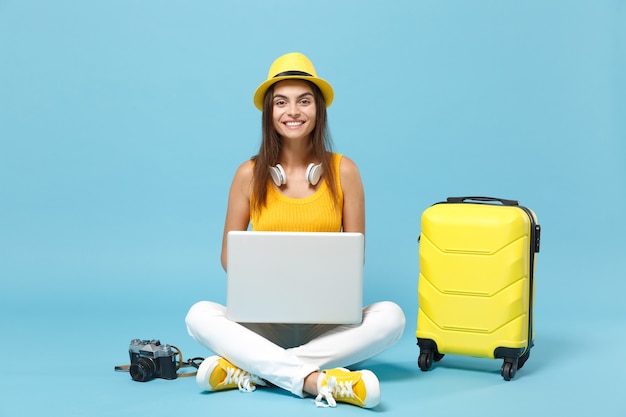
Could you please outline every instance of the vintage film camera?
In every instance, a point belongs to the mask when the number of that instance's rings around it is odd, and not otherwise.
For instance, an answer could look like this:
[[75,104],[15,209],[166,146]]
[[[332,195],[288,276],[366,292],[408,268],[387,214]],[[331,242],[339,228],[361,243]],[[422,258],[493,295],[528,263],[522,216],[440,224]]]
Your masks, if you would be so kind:
[[165,344],[161,344],[159,340],[145,340],[135,339],[130,342],[129,351],[131,364],[129,369],[132,379],[136,381],[143,382],[148,381],[154,378],[173,379],[177,379],[177,366],[175,356],[180,353],[170,345]]

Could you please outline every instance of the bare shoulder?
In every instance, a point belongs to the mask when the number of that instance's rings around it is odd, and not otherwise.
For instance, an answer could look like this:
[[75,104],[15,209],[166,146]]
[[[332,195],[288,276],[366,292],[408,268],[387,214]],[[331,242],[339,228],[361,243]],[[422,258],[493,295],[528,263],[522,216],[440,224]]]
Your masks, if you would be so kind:
[[245,177],[252,178],[254,168],[254,164],[252,160],[246,160],[237,168],[236,175]]
[[251,185],[253,180],[254,170],[254,164],[251,160],[247,160],[240,165],[237,169],[234,175],[231,186],[231,193],[235,191],[249,197],[251,190]]
[[358,167],[351,159],[344,156],[341,161],[340,166],[341,187],[343,192],[344,202],[342,216],[342,226],[344,231],[351,232],[356,232],[365,233],[365,212],[364,191],[362,182]]
[[235,173],[234,181],[244,183],[250,183],[252,180],[254,172],[254,164],[252,160],[246,160],[238,167]]
[[342,156],[340,164],[340,174],[343,180],[344,179],[359,177],[360,175],[358,167],[354,161],[348,157]]
[[343,191],[344,195],[353,193],[354,192],[359,195],[363,193],[363,186],[361,176],[358,168],[355,162],[349,158],[343,155],[340,165],[339,173]]

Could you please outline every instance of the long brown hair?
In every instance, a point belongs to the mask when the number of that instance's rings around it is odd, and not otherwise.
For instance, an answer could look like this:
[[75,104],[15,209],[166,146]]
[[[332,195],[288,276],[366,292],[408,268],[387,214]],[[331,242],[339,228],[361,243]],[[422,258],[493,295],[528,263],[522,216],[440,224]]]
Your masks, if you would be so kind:
[[[266,204],[268,182],[270,178],[269,167],[278,164],[282,145],[282,138],[275,129],[273,123],[273,98],[274,83],[265,94],[262,117],[262,140],[258,154],[251,159],[255,160],[253,191],[253,210],[260,211]],[[309,81],[303,80],[312,88],[316,107],[316,114],[315,127],[311,134],[311,141],[314,158],[322,162],[323,172],[323,177],[326,181],[335,202],[337,202],[338,194],[336,178],[339,174],[335,169],[331,161],[332,151],[332,139],[328,127],[326,105],[323,95],[317,86]]]

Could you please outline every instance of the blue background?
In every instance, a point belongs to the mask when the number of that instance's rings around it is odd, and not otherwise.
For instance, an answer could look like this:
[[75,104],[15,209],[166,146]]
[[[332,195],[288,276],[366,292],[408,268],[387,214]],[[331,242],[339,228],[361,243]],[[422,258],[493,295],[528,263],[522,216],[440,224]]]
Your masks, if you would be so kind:
[[[181,348],[185,358],[209,354],[187,336],[183,320],[189,306],[200,298],[224,302],[224,274],[218,261],[228,188],[236,166],[256,152],[260,138],[260,114],[252,104],[252,93],[277,55],[298,50],[312,58],[320,76],[332,82],[337,98],[328,113],[336,150],[351,157],[360,167],[366,190],[367,218],[366,302],[389,298],[402,306],[408,319],[404,337],[395,347],[364,365],[379,375],[384,399],[375,411],[395,415],[523,415],[553,411],[563,415],[624,415],[626,316],[623,256],[626,227],[626,2],[617,0],[441,1],[318,1],[308,4],[275,0],[89,1],[0,0],[0,337],[5,351],[0,369],[0,415],[72,414],[113,416],[183,412],[193,415],[254,410],[262,415],[319,414],[310,400],[298,400],[278,390],[265,389],[246,396],[236,391],[201,395],[192,378],[138,384],[112,368],[128,362],[127,347],[131,338],[158,338]],[[419,219],[424,208],[451,195],[487,195],[516,199],[536,212],[544,233],[537,265],[536,344],[527,366],[508,384],[499,375],[500,361],[448,356],[428,374],[418,370],[415,339]],[[340,405],[341,414],[364,413],[362,409]]]

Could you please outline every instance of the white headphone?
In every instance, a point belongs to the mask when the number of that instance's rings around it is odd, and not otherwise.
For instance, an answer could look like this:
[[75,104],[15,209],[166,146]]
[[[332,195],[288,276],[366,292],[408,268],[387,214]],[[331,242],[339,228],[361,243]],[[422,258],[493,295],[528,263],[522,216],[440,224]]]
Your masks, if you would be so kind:
[[[322,173],[322,164],[318,164],[310,163],[307,168],[305,174],[306,182],[312,185],[316,185],[319,181],[321,177]],[[278,164],[274,167],[269,167],[271,176],[274,183],[279,187],[287,183],[287,178],[284,170],[280,164]]]

